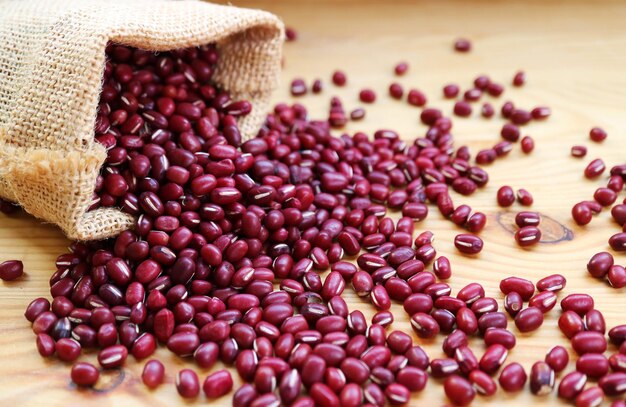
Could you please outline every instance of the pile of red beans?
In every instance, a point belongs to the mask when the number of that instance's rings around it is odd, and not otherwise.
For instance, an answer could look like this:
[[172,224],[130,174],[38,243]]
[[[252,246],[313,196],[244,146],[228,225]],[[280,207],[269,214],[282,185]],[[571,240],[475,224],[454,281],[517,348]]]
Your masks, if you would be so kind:
[[[209,81],[219,54],[212,46],[156,54],[110,44],[95,135],[108,150],[108,157],[99,177],[92,207],[118,207],[137,218],[135,227],[108,241],[71,244],[71,252],[59,256],[50,284],[53,301],[38,297],[26,309],[41,356],[76,362],[83,349],[97,349],[101,370],[121,368],[130,354],[137,360],[148,360],[159,343],[202,368],[212,368],[219,361],[233,369],[215,371],[202,381],[191,367],[176,373],[176,388],[182,397],[220,397],[232,391],[234,370],[246,383],[233,394],[233,406],[375,406],[408,404],[412,393],[425,389],[429,376],[443,379],[445,393],[455,405],[468,405],[478,394],[488,396],[497,393],[496,375],[504,392],[520,392],[527,382],[536,396],[553,392],[556,375],[569,364],[568,352],[556,346],[527,373],[517,362],[505,364],[508,353],[516,344],[516,335],[507,328],[509,315],[521,333],[538,329],[566,283],[562,275],[551,275],[535,283],[515,276],[501,281],[504,311],[479,283],[471,283],[454,295],[446,282],[453,275],[449,259],[437,255],[431,231],[416,231],[414,226],[428,215],[430,201],[455,225],[468,229],[453,240],[461,254],[479,254],[484,244],[476,234],[485,226],[486,216],[466,205],[454,206],[448,188],[468,196],[489,182],[487,172],[472,163],[468,147],[453,148],[452,121],[435,108],[423,108],[420,119],[429,127],[425,135],[408,144],[392,130],[378,130],[372,140],[365,134],[333,136],[330,129],[347,123],[340,100],[332,101],[329,121],[310,120],[303,105],[277,105],[255,138],[243,142],[236,120],[252,111],[248,101],[235,101]],[[610,329],[609,337],[621,351],[606,359],[605,321],[588,294],[570,294],[562,299],[559,326],[579,355],[575,371],[561,378],[557,394],[579,406],[596,406],[598,400],[626,392],[626,325]],[[402,304],[419,339],[443,335],[444,358],[430,358],[408,333],[393,329],[392,301]],[[516,218],[518,241],[523,247],[540,239],[538,213],[521,211]],[[506,140],[475,159],[485,164],[507,153],[520,136],[516,126],[508,123],[501,131]],[[101,371],[90,363],[78,362],[72,367],[71,378],[79,386],[94,386]],[[359,309],[350,310],[341,295],[348,286],[378,311],[369,322]],[[155,359],[147,361],[141,378],[150,389],[160,386],[166,374],[163,364]],[[549,110],[522,114],[507,101],[502,114],[518,124],[549,115]],[[613,259],[603,258],[589,264],[597,277],[612,273]],[[488,348],[479,359],[467,343],[470,336],[481,336]],[[475,87],[502,94],[502,87],[481,76]],[[334,84],[345,85],[346,74],[334,73]],[[374,102],[374,92],[361,92],[361,100]],[[599,379],[598,385],[583,390],[588,378]],[[525,137],[524,152],[532,151],[533,140]],[[297,81],[296,93],[306,93],[306,84]],[[513,84],[522,85],[525,77],[518,73]],[[315,81],[313,91],[322,91],[321,81]],[[396,222],[387,211],[402,213]],[[400,75],[409,67],[398,65],[395,70]],[[402,89],[394,88],[391,95],[402,96]],[[448,86],[444,91],[447,97],[455,90]],[[618,217],[626,222],[626,209]],[[517,198],[528,203],[528,194]]]

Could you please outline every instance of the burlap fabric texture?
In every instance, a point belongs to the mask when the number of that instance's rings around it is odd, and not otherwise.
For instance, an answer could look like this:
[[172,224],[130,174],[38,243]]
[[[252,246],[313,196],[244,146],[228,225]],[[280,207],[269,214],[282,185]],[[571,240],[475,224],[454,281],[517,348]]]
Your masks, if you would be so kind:
[[230,92],[233,97],[251,100],[254,112],[239,123],[244,135],[253,135],[262,122],[271,92],[278,83],[284,27],[278,18],[264,11],[216,5],[200,1],[130,0],[0,0],[0,197],[19,204],[30,214],[59,226],[70,239],[91,240],[112,237],[134,225],[134,218],[114,208],[103,208],[87,212],[99,170],[106,157],[106,150],[94,141],[94,127],[105,60],[105,46],[110,41],[151,51],[163,51],[211,43],[217,44],[221,56],[214,77],[217,84]]

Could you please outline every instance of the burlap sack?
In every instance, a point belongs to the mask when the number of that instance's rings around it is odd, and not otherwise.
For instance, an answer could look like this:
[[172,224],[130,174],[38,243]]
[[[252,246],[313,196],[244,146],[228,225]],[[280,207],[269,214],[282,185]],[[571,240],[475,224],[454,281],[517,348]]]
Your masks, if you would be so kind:
[[262,122],[271,92],[278,83],[284,27],[278,18],[267,12],[211,4],[198,1],[131,0],[0,0],[0,197],[18,203],[30,214],[60,226],[69,238],[89,240],[111,237],[133,225],[133,218],[116,209],[104,208],[87,212],[98,172],[106,157],[105,149],[94,141],[94,125],[105,59],[105,45],[111,41],[147,50],[162,51],[211,43],[218,44],[220,59],[214,78],[218,84],[230,92],[236,98],[244,98],[253,102],[253,113],[239,123],[244,134],[251,136]]

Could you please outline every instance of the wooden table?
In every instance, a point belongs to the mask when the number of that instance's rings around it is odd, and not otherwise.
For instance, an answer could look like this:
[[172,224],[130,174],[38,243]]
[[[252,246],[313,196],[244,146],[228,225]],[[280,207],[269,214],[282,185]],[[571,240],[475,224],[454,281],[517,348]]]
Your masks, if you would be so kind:
[[[586,180],[581,173],[590,160],[601,156],[609,166],[624,162],[624,138],[626,94],[626,29],[626,4],[618,1],[469,2],[347,1],[240,1],[237,5],[262,8],[275,12],[299,32],[298,42],[286,44],[283,84],[274,97],[275,102],[290,100],[288,88],[292,78],[322,79],[327,86],[321,95],[297,99],[308,107],[313,117],[325,118],[331,95],[341,96],[347,110],[360,106],[357,96],[361,87],[371,87],[378,92],[378,103],[367,107],[367,118],[346,128],[350,132],[361,130],[371,132],[379,128],[394,128],[407,140],[423,135],[425,127],[419,123],[419,109],[388,98],[387,87],[393,80],[426,91],[431,105],[450,113],[453,104],[441,97],[441,87],[452,81],[467,89],[475,75],[483,73],[507,85],[506,93],[499,99],[487,99],[498,107],[509,98],[525,108],[548,104],[554,111],[549,121],[527,125],[522,131],[536,139],[536,150],[527,157],[516,146],[510,156],[488,167],[490,183],[470,198],[453,197],[457,203],[462,201],[489,215],[488,225],[482,233],[486,248],[475,259],[458,254],[451,242],[459,230],[433,210],[429,219],[418,225],[418,230],[430,229],[435,233],[437,253],[447,255],[453,263],[452,292],[476,280],[484,285],[487,295],[502,299],[497,283],[506,276],[519,275],[535,281],[551,273],[562,273],[569,281],[561,297],[572,292],[587,292],[594,297],[609,326],[624,323],[624,290],[616,290],[587,276],[584,265],[593,253],[607,249],[607,238],[619,230],[606,210],[585,228],[577,227],[570,218],[570,208],[575,202],[591,198],[594,190],[605,182],[607,176],[595,181]],[[0,214],[0,260],[23,259],[27,275],[17,282],[0,284],[0,405],[52,405],[75,406],[115,403],[122,405],[156,405],[189,404],[178,397],[172,381],[176,371],[190,365],[160,349],[158,357],[168,362],[168,383],[154,392],[147,391],[138,378],[143,366],[130,358],[124,370],[107,374],[96,391],[75,389],[69,379],[69,366],[56,360],[43,360],[37,353],[29,323],[21,315],[32,298],[48,295],[48,279],[54,269],[54,260],[69,244],[59,230],[25,215],[10,218]],[[532,209],[544,214],[544,233],[550,241],[524,251],[515,244],[511,231],[512,215],[523,208],[500,209],[495,203],[495,191],[503,184],[527,188],[536,198]],[[518,343],[506,362],[518,361],[528,368],[555,344],[568,344],[555,324],[560,313],[558,308],[549,313],[541,330],[530,334],[518,334]],[[497,142],[502,119],[484,120],[475,112],[470,119],[454,119],[454,132],[457,145],[466,144],[475,152]],[[501,391],[493,398],[476,397],[475,404],[501,405],[503,401],[517,405],[532,403],[557,403],[555,395],[536,399],[527,391],[511,396]],[[441,405],[447,402],[440,384],[433,380],[426,390],[413,396],[411,405]],[[452,52],[453,39],[461,36],[472,39],[474,48],[468,55]],[[331,72],[339,67],[347,72],[349,85],[341,90],[329,84]],[[606,129],[610,137],[602,144],[588,142],[588,130],[597,124]],[[515,90],[508,87],[514,72],[520,69],[527,71],[528,85]],[[394,304],[395,329],[412,332],[402,308]],[[441,336],[432,341],[415,340],[429,350],[431,357],[441,357]],[[569,148],[576,143],[589,146],[587,159],[570,158]],[[392,75],[393,66],[402,59],[410,63],[409,73],[399,79]],[[347,292],[348,304],[372,314],[371,306]],[[479,358],[484,345],[475,339]],[[228,405],[231,397],[225,397],[216,404]],[[94,353],[82,358],[94,362]],[[624,256],[618,255],[615,260],[622,264]],[[202,377],[210,372],[197,370]],[[206,402],[202,395],[196,403]]]

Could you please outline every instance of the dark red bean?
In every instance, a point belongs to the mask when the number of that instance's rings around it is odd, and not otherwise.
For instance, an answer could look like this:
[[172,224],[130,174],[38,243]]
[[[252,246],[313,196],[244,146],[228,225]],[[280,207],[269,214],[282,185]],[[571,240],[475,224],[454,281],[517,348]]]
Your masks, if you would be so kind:
[[541,219],[539,213],[535,212],[522,211],[517,214],[515,218],[515,222],[518,227],[523,228],[521,227],[532,226],[537,227],[540,223]]
[[405,299],[403,306],[405,310],[409,315],[413,315],[417,313],[428,313],[432,310],[433,304],[432,297],[426,294],[420,293],[414,293]]
[[429,360],[427,355],[421,347],[417,346],[413,346],[404,354],[408,360],[409,365],[416,367],[422,370],[426,370],[429,364]]
[[143,359],[151,355],[155,352],[157,344],[155,337],[151,334],[146,332],[137,338],[134,342],[132,346],[131,352],[134,357],[138,359]]
[[343,86],[346,84],[347,80],[346,76],[344,72],[338,70],[333,73],[332,78],[332,82],[337,86]]
[[499,287],[501,292],[505,294],[509,294],[511,292],[515,292],[519,293],[523,300],[527,301],[531,298],[535,291],[534,284],[529,280],[518,277],[509,277],[501,280]]
[[389,87],[389,93],[392,98],[397,99],[401,99],[404,93],[404,90],[402,86],[398,83],[392,83]]
[[[420,107],[425,105],[427,101],[425,94],[419,90],[415,89],[410,89],[407,95],[407,102],[411,105]],[[423,110],[421,115],[423,123],[430,124],[434,124],[434,122],[437,118],[441,117],[441,112],[437,111],[434,109],[427,109],[429,108]]]
[[483,241],[478,237],[474,235],[468,234],[460,234],[455,237],[454,242],[456,248],[461,252],[465,254],[477,254],[482,250],[483,246]]
[[359,98],[362,102],[367,103],[373,103],[376,99],[376,95],[374,91],[370,89],[363,89],[365,90],[361,90],[359,94]]
[[399,383],[390,383],[385,389],[385,395],[389,401],[391,405],[403,405],[407,403],[410,398],[410,394],[409,389],[405,386]]
[[574,157],[580,158],[584,157],[587,153],[587,148],[584,146],[576,145],[571,147],[571,155]]
[[309,390],[309,393],[312,399],[315,401],[316,405],[325,406],[339,406],[339,399],[335,393],[326,385],[320,382],[313,384]]
[[414,392],[423,390],[427,384],[428,376],[424,371],[416,367],[411,366],[407,366],[398,371],[396,375],[396,381],[400,384],[404,385],[408,390]]
[[50,310],[50,302],[46,299],[41,297],[32,301],[28,306],[24,314],[25,317],[28,321],[33,322],[37,319],[38,316],[45,312]]
[[519,138],[520,134],[519,128],[513,124],[508,123],[504,125],[503,126],[501,130],[501,137],[505,140],[512,142],[517,142]]
[[546,313],[552,309],[556,305],[557,301],[557,297],[555,293],[550,291],[546,291],[539,293],[532,297],[529,302],[529,306],[538,308],[541,312]]
[[39,354],[43,357],[48,357],[53,355],[56,347],[54,339],[50,336],[44,333],[38,333],[36,340],[36,344]]
[[614,234],[609,240],[609,244],[613,250],[618,251],[626,251],[626,233],[621,232],[623,233]]
[[258,394],[254,388],[254,386],[248,383],[244,383],[233,395],[233,402],[232,400],[233,407],[243,407],[251,405],[252,401],[256,402]]
[[392,331],[387,338],[387,344],[392,351],[399,354],[404,354],[412,345],[412,341],[411,337],[407,334],[403,332],[399,331]]
[[453,313],[453,314],[457,314],[461,309],[466,308],[466,304],[463,300],[446,295],[444,295],[436,298],[434,303],[435,307],[439,309],[446,310]]
[[558,393],[559,397],[569,400],[574,399],[577,395],[581,393],[587,381],[587,376],[577,371],[574,371],[569,373],[562,378],[558,388]]
[[545,358],[545,362],[557,373],[558,373],[564,370],[569,362],[569,356],[566,349],[561,346],[555,346],[547,352]]
[[[112,345],[101,350],[98,355],[98,361],[102,367],[106,369],[111,368],[115,368],[119,367],[123,365],[128,355],[128,351],[126,347],[122,345]],[[58,343],[57,346],[58,349]]]
[[599,380],[598,384],[605,394],[610,397],[619,396],[626,392],[626,373],[619,372],[615,373],[611,373],[604,376]]
[[518,71],[514,76],[512,82],[513,86],[520,87],[524,85],[526,81],[526,76],[524,72],[522,71]]
[[510,117],[512,113],[515,108],[512,102],[508,101],[502,105],[501,110],[502,117],[506,118],[510,118]]
[[524,226],[517,230],[515,234],[515,239],[519,246],[524,247],[532,246],[537,243],[541,240],[541,231],[537,227],[531,226]]
[[606,331],[606,324],[603,316],[601,312],[597,310],[593,309],[585,314],[583,321],[584,321],[585,329],[588,331],[600,332],[603,336]]
[[348,381],[349,382],[359,384],[363,384],[368,378],[370,374],[370,369],[367,364],[361,360],[354,358],[349,357],[342,361],[340,366]]
[[476,317],[472,311],[468,307],[463,307],[457,311],[456,320],[458,328],[464,332],[469,335],[474,334],[478,329],[478,322]]
[[555,381],[555,374],[553,369],[545,362],[536,362],[531,369],[529,381],[530,381],[530,389],[533,394],[541,396],[551,393],[554,387]]
[[587,389],[582,392],[576,397],[575,402],[576,407],[590,407],[597,406],[601,405],[604,400],[604,393],[602,388],[596,387],[592,387]]
[[429,315],[424,313],[419,312],[411,316],[411,324],[413,328],[416,332],[419,337],[423,338],[431,338],[438,334],[440,329],[436,321]]
[[498,304],[496,300],[492,298],[478,298],[471,304],[471,308],[474,313],[479,317],[488,312],[493,312],[498,310]]
[[515,335],[505,329],[499,328],[491,328],[486,330],[483,337],[484,341],[487,346],[490,346],[495,344],[499,344],[510,350],[515,347],[516,342]]
[[220,370],[209,375],[205,380],[202,388],[207,398],[217,398],[222,396],[230,392],[233,386],[233,381],[230,373],[226,370]]
[[595,201],[605,207],[612,205],[616,201],[617,197],[617,193],[611,189],[607,188],[598,188],[594,193],[594,197]]
[[521,109],[514,109],[510,117],[511,122],[517,125],[523,125],[528,123],[532,118],[532,117],[531,113],[525,110]]
[[569,338],[571,338],[579,332],[584,331],[584,324],[583,320],[577,313],[572,310],[568,310],[563,313],[559,318],[558,323],[559,327],[563,334]]
[[473,400],[475,396],[475,391],[470,382],[460,376],[452,375],[447,378],[444,382],[444,390],[447,396],[455,405],[462,406],[470,404]]
[[480,369],[488,374],[492,374],[496,372],[503,364],[506,359],[508,352],[506,347],[500,344],[494,344],[489,346],[484,354],[480,360],[479,365]]
[[605,164],[604,163],[601,159],[595,159],[588,164],[584,171],[584,174],[586,178],[591,179],[595,178],[602,174],[606,168]]
[[453,110],[454,114],[461,117],[467,117],[471,115],[472,111],[471,105],[467,102],[463,101],[459,101],[455,103]]
[[60,338],[56,343],[56,353],[59,359],[66,362],[71,362],[77,359],[80,355],[81,351],[81,347],[79,343],[73,339],[67,338]]
[[468,220],[465,225],[469,231],[473,233],[477,233],[481,231],[485,227],[487,220],[484,214],[480,212],[476,212],[470,216]]
[[474,388],[479,394],[487,396],[491,396],[495,394],[497,390],[497,386],[494,380],[486,373],[482,371],[478,370],[474,370],[469,374],[469,379],[472,384]]
[[117,329],[113,323],[106,323],[101,326],[98,330],[97,337],[98,345],[103,348],[108,346],[115,345],[117,342],[118,337],[118,333]]
[[517,392],[522,390],[527,380],[527,375],[522,366],[518,363],[514,362],[509,364],[503,368],[500,374],[499,379],[499,383],[503,390],[507,392]]
[[307,88],[305,83],[304,80],[300,79],[295,79],[291,82],[290,89],[292,96],[299,96],[303,95],[307,93]]
[[89,363],[80,362],[73,365],[71,371],[71,378],[73,382],[79,386],[85,386],[89,387],[94,385],[97,383],[99,376],[99,371],[96,367]]
[[409,217],[416,221],[420,221],[426,218],[428,214],[428,207],[422,203],[410,202],[405,204],[402,208],[402,212],[403,216]]
[[612,342],[617,345],[621,345],[626,339],[626,325],[617,325],[609,330],[608,335],[611,341]]
[[576,294],[571,294],[562,299],[561,304],[561,308],[565,311],[574,311],[579,315],[583,316],[590,310],[594,308],[594,301],[592,297],[587,294],[582,294],[574,293]]
[[592,331],[587,331],[585,332],[580,332],[574,335],[571,339],[572,348],[580,355],[588,353],[603,353],[607,348],[607,342],[605,338],[603,333]]
[[433,359],[430,364],[431,373],[434,378],[439,378],[448,377],[452,375],[460,373],[459,366],[456,360],[447,358],[448,359]]
[[516,195],[519,203],[524,206],[530,206],[532,205],[534,200],[532,196],[529,191],[525,190],[527,189],[519,188]]
[[141,375],[142,380],[145,385],[152,389],[156,388],[162,384],[165,377],[165,368],[161,362],[155,359],[150,360],[144,365],[143,372]]
[[596,127],[594,127],[590,130],[589,135],[590,139],[595,142],[601,142],[605,140],[607,136],[607,134],[602,128]]
[[279,393],[282,401],[286,403],[290,403],[296,399],[300,393],[301,388],[302,384],[301,380],[300,375],[296,369],[292,369],[282,375],[279,386]]
[[609,363],[607,359],[604,355],[600,354],[592,353],[587,353],[579,357],[576,363],[576,370],[592,378],[599,378],[607,374],[609,369]]
[[618,175],[612,175],[607,183],[607,187],[612,190],[618,193],[622,191],[624,186],[624,180]]
[[23,263],[18,260],[11,260],[0,263],[0,279],[7,281],[11,281],[17,279],[23,275]]
[[454,84],[449,84],[445,86],[444,85],[443,91],[444,97],[450,99],[455,98],[459,93],[459,89],[458,85]]
[[478,361],[476,357],[470,348],[466,346],[461,346],[454,351],[454,358],[459,365],[459,370],[464,374],[469,374],[469,372],[478,368]]
[[184,369],[179,371],[176,377],[176,381],[175,382],[177,390],[181,397],[188,398],[195,398],[199,394],[200,390],[199,380],[197,374],[192,370],[188,369]]
[[539,328],[543,323],[543,312],[538,308],[532,306],[522,310],[516,315],[515,319],[515,323],[518,329],[522,332],[530,332],[535,330]]
[[609,270],[613,264],[613,257],[610,253],[606,252],[601,252],[593,255],[587,264],[587,270],[593,277],[600,278],[605,277]]
[[458,52],[469,52],[471,49],[471,43],[470,41],[466,39],[460,38],[455,41],[454,45],[454,49]]
[[362,405],[363,399],[363,392],[360,386],[354,383],[348,383],[341,391],[339,396],[340,400],[340,405],[348,407],[357,407]]
[[514,192],[512,188],[508,186],[503,186],[498,189],[497,195],[497,200],[498,204],[502,207],[508,207],[512,205],[515,201],[515,196]]
[[621,226],[623,226],[626,222],[626,204],[617,204],[619,205],[615,205],[611,210],[611,213],[614,220]]
[[561,290],[565,287],[566,283],[566,278],[559,274],[554,274],[543,278],[537,282],[536,286],[538,291],[550,291],[557,292]]
[[489,312],[484,314],[480,317],[478,321],[479,329],[482,333],[486,332],[489,328],[503,328],[503,329],[507,327],[507,319],[505,314],[501,312]]
[[[521,140],[521,148],[524,154],[529,154],[533,151],[535,146],[534,141],[530,136],[524,136]],[[534,114],[533,118],[537,119]]]
[[407,62],[399,62],[394,68],[394,73],[399,76],[404,75],[407,71],[409,66]]
[[482,165],[490,164],[490,163],[494,162],[497,157],[495,150],[491,149],[486,149],[478,152],[476,156],[476,163]]
[[583,226],[591,222],[592,216],[592,212],[589,206],[585,202],[581,202],[576,204],[572,208],[572,216],[574,220],[578,225]]

